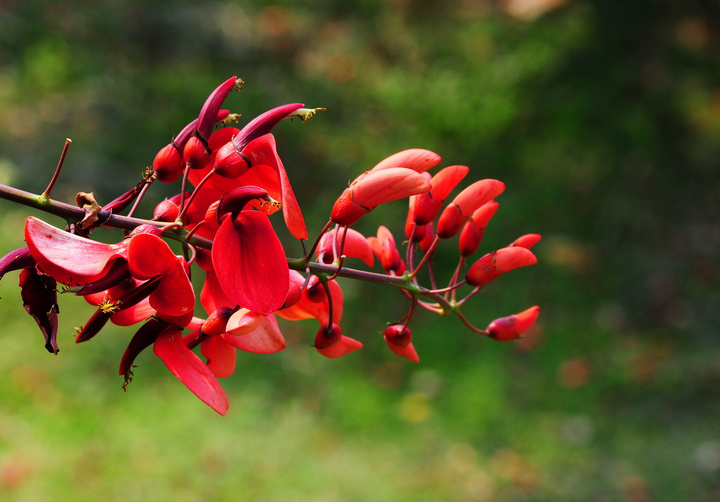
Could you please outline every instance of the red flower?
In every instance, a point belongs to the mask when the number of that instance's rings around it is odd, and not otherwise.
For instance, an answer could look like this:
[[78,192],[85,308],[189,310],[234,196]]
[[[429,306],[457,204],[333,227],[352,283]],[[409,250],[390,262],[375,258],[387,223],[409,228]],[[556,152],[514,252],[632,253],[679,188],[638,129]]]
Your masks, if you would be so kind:
[[491,338],[500,341],[508,341],[517,339],[534,325],[539,315],[540,307],[534,306],[520,313],[505,317],[500,318],[493,321],[489,324],[486,330]]
[[402,167],[389,167],[383,169],[370,171],[357,178],[342,194],[334,204],[331,214],[331,221],[343,226],[349,226],[353,224],[366,214],[382,203],[400,199],[428,191],[431,187],[430,182],[421,174],[414,170]]
[[283,248],[266,215],[257,211],[240,211],[236,217],[226,217],[217,232],[212,251],[213,266],[222,290],[232,302],[253,311],[266,315],[277,310],[283,305],[289,289],[289,271]]
[[419,362],[419,357],[411,341],[412,339],[412,334],[409,328],[401,324],[396,324],[387,327],[383,332],[384,339],[388,347],[394,353],[411,361],[416,363]]
[[443,210],[438,221],[437,228],[437,235],[444,239],[453,237],[461,230],[462,226],[475,210],[504,192],[505,186],[502,182],[492,179],[485,179],[476,182],[466,188],[455,197],[452,202]]
[[487,254],[479,259],[471,266],[466,275],[466,280],[469,284],[477,287],[486,285],[501,275],[514,269],[535,264],[538,260],[531,251],[521,247],[506,247]]

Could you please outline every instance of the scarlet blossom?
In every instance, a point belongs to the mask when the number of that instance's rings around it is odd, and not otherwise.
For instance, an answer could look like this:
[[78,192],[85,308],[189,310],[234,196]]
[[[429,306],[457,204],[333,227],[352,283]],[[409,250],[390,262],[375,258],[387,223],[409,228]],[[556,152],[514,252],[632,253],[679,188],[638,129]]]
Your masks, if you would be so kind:
[[491,338],[500,341],[509,341],[517,339],[534,325],[539,315],[540,306],[534,306],[517,314],[496,319],[489,324],[486,330]]
[[486,227],[490,220],[496,212],[499,206],[498,202],[490,201],[474,211],[471,216],[464,224],[459,239],[459,245],[460,255],[464,257],[470,256],[477,250],[481,243]]
[[409,327],[399,324],[395,324],[387,327],[383,332],[384,339],[389,349],[396,354],[409,360],[416,363],[419,362],[419,357],[412,343],[412,333]]
[[377,237],[369,237],[368,241],[374,253],[379,259],[383,268],[389,275],[400,276],[405,272],[406,266],[399,253],[393,235],[387,227],[380,225],[377,232]]
[[411,197],[415,199],[411,205],[410,217],[415,224],[419,226],[427,224],[433,221],[437,215],[444,201],[461,180],[465,177],[469,170],[468,166],[456,165],[452,165],[444,168],[434,175],[430,181],[432,188],[426,193]]
[[329,358],[338,358],[346,355],[363,347],[362,343],[349,337],[342,335],[342,331],[339,325],[335,324],[329,324],[329,325],[321,327],[316,336],[315,341],[315,349],[322,355]]
[[434,152],[428,150],[415,148],[401,151],[394,154],[384,159],[374,166],[370,171],[373,172],[389,168],[400,167],[408,168],[420,173],[424,172],[436,166],[441,161],[441,157]]
[[535,264],[538,260],[531,251],[521,247],[505,247],[485,255],[479,259],[471,266],[466,275],[466,280],[469,284],[477,287],[484,286],[498,277],[514,269]]
[[365,237],[359,232],[350,228],[345,228],[339,231],[333,229],[323,234],[318,244],[316,252],[319,261],[326,264],[330,264],[340,257],[336,253],[341,253],[349,258],[359,258],[369,266],[372,267],[374,262],[374,257],[372,249]]
[[459,193],[448,206],[444,209],[439,218],[437,225],[437,235],[441,238],[445,239],[450,238],[457,234],[461,229],[466,220],[471,217],[473,212],[486,203],[495,198],[503,192],[505,188],[504,183],[493,179],[483,179],[472,184]]
[[349,226],[354,224],[363,216],[381,204],[391,201],[400,199],[428,191],[431,187],[430,182],[421,174],[414,170],[402,167],[390,167],[379,170],[370,171],[355,179],[335,202],[330,217],[333,222],[343,226]]
[[217,232],[212,251],[213,266],[223,292],[236,304],[256,312],[266,315],[277,310],[283,305],[289,289],[289,271],[283,248],[266,215],[257,211],[248,210],[239,212],[238,216],[225,218]]

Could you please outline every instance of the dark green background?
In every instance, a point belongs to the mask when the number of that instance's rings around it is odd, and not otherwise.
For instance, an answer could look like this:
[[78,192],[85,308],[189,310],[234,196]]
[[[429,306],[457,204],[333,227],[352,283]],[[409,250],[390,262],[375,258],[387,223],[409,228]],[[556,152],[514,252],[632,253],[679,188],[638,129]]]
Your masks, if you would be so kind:
[[[401,295],[374,286],[346,284],[345,333],[362,340],[367,348],[340,361],[327,361],[309,348],[314,324],[284,325],[292,346],[278,357],[240,356],[237,374],[224,383],[231,397],[231,415],[222,420],[198,402],[150,356],[143,358],[129,395],[122,395],[115,367],[133,328],[110,330],[88,345],[72,346],[72,326],[84,323],[91,309],[63,296],[59,356],[47,355],[32,320],[23,313],[13,274],[2,282],[3,354],[0,358],[0,494],[4,499],[149,500],[158,498],[224,500],[716,500],[720,495],[720,355],[718,294],[720,113],[720,3],[700,0],[556,1],[319,0],[299,2],[3,2],[0,8],[0,182],[39,193],[45,188],[67,136],[74,140],[55,197],[71,202],[76,191],[92,191],[105,203],[135,183],[156,152],[196,114],[210,90],[233,74],[245,79],[245,92],[231,95],[227,105],[247,120],[273,106],[295,101],[328,108],[309,123],[281,123],[276,129],[279,148],[312,234],[320,229],[345,183],[389,154],[413,146],[437,151],[445,164],[467,164],[473,179],[492,177],[508,184],[483,245],[487,252],[527,232],[542,233],[538,265],[506,276],[476,297],[466,312],[479,325],[534,304],[542,305],[540,328],[523,344],[498,344],[476,337],[456,320],[420,315],[413,323],[419,366],[390,355],[377,333],[407,307]],[[21,246],[25,208],[0,203],[2,252]],[[370,235],[383,223],[401,237],[405,205],[379,208],[357,227]],[[452,244],[437,256],[448,274],[456,262]],[[153,186],[146,212],[173,188]],[[536,13],[521,10],[532,3],[541,6]]]

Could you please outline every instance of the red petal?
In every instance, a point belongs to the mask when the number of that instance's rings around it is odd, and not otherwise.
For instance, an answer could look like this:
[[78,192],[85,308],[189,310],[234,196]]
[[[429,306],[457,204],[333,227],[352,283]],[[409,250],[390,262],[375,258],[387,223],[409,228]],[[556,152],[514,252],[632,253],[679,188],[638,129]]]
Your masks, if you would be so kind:
[[[250,159],[253,166],[261,164],[270,166],[276,174],[281,193],[280,200],[283,205],[282,209],[285,221],[289,231],[297,239],[307,239],[307,232],[303,217],[283,165],[277,153],[275,140],[273,135],[268,133],[250,142],[242,152]],[[252,176],[253,167],[242,178]],[[270,188],[264,185],[257,185],[262,187],[271,192]]]
[[[320,302],[315,302],[308,298],[307,292],[307,287],[302,294],[302,298],[293,306],[276,312],[281,317],[290,320],[297,320],[313,318],[317,319],[321,324],[325,325],[330,322],[329,315],[329,306],[326,298]],[[333,304],[333,323],[339,324],[342,317],[344,297],[340,285],[334,280],[328,282],[329,287]]]
[[229,345],[219,336],[211,336],[203,341],[201,345],[201,352],[207,359],[207,366],[217,378],[225,378],[231,376],[235,370],[237,352],[234,346]]
[[336,343],[325,349],[315,349],[322,355],[329,358],[338,358],[360,349],[363,348],[363,344],[360,342],[351,338],[341,335],[340,340]]
[[471,266],[466,275],[466,279],[468,283],[474,286],[483,286],[495,279],[501,275],[514,269],[535,264],[538,260],[531,251],[521,247],[506,247],[485,255],[479,259]]
[[234,221],[230,218],[225,219],[217,232],[212,251],[213,263],[220,285],[227,296],[239,305],[253,311],[266,315],[280,308],[284,302],[289,288],[289,271],[283,248],[272,227],[267,216],[257,211],[242,211]]
[[419,363],[419,357],[412,343],[410,343],[406,346],[401,346],[391,343],[386,336],[384,338],[389,349],[396,354],[409,360],[412,362]]
[[174,375],[192,392],[201,400],[221,415],[225,415],[229,406],[227,396],[210,369],[201,359],[186,346],[182,339],[181,330],[173,327],[169,327],[159,334],[154,344],[154,352],[165,364],[170,371]]
[[200,294],[201,303],[204,309],[208,312],[214,312],[222,308],[234,308],[237,304],[228,298],[221,286],[215,272],[213,271],[207,271],[206,278]]
[[25,232],[25,238],[31,253],[43,272],[53,277],[56,281],[69,285],[83,285],[94,282],[103,277],[112,265],[111,260],[125,255],[126,244],[105,244],[72,234],[52,226],[37,218],[31,216],[26,219]]
[[437,154],[431,151],[422,149],[409,149],[397,153],[390,156],[378,163],[371,171],[376,171],[396,167],[403,167],[411,169],[419,173],[426,171],[437,165],[441,161],[441,157]]
[[168,244],[159,237],[151,234],[138,234],[131,238],[128,247],[128,262],[131,275],[135,278],[141,280],[146,280],[158,275],[164,274],[172,269],[178,260],[176,256],[170,248]]
[[[322,236],[317,249],[318,260],[324,263],[329,264],[333,262],[333,237],[336,237],[335,249],[347,257],[353,257],[358,258],[365,262],[368,266],[372,267],[374,262],[374,257],[372,249],[366,238],[360,232],[346,227],[338,233],[333,229]],[[344,238],[344,247],[340,247]]]
[[281,333],[274,315],[269,315],[263,319],[260,325],[252,332],[245,335],[237,336],[228,333],[220,335],[226,343],[246,352],[268,354],[274,353],[283,350],[286,346],[285,340]]

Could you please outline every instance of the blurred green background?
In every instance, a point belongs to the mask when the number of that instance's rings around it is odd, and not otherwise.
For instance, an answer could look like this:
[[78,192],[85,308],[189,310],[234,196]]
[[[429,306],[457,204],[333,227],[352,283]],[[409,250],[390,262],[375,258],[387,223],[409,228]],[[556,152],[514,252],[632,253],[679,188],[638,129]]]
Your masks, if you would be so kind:
[[[482,248],[492,250],[527,232],[542,232],[538,265],[506,276],[475,298],[467,315],[479,325],[536,304],[542,305],[541,324],[524,342],[502,345],[473,335],[459,321],[420,314],[412,324],[421,361],[416,366],[389,353],[377,332],[405,313],[406,301],[393,290],[345,282],[344,333],[364,341],[366,349],[339,360],[325,360],[310,347],[314,323],[283,324],[290,347],[274,356],[240,355],[236,375],[224,381],[232,406],[224,419],[195,399],[151,354],[143,354],[129,393],[123,394],[116,367],[133,328],[109,328],[89,344],[73,345],[73,327],[85,323],[92,310],[76,298],[61,296],[60,355],[48,355],[33,320],[23,312],[15,272],[2,280],[0,374],[0,500],[445,501],[720,501],[720,296],[719,292],[720,206],[720,4],[714,0],[519,0],[175,1],[58,2],[6,0],[0,4],[0,182],[38,193],[45,188],[67,136],[74,140],[55,197],[70,202],[78,190],[92,191],[105,203],[133,184],[161,146],[196,114],[210,90],[235,73],[246,81],[245,92],[231,95],[227,105],[248,119],[271,107],[295,101],[328,108],[309,123],[282,123],[275,129],[280,150],[312,233],[319,230],[342,187],[358,174],[393,152],[418,146],[439,152],[445,164],[469,164],[472,179],[494,177],[508,186]],[[20,246],[26,209],[0,200],[0,253]],[[404,203],[373,212],[357,228],[370,235],[380,223],[402,235]],[[153,186],[146,213],[172,188]],[[450,245],[437,257],[453,269],[456,251]]]

